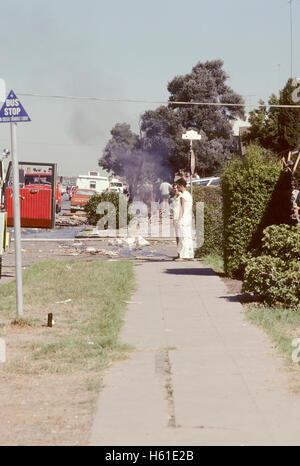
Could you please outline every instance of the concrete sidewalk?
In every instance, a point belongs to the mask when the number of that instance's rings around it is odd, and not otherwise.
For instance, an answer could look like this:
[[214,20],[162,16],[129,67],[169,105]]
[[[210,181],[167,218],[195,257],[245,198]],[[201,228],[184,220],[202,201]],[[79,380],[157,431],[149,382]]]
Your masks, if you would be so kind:
[[136,347],[127,360],[115,363],[106,372],[92,431],[90,445],[119,446],[129,446],[154,445],[158,446],[247,445],[300,445],[299,431],[300,421],[300,398],[288,391],[288,376],[283,364],[263,332],[245,320],[241,304],[229,294],[224,284],[212,270],[203,266],[200,262],[144,262],[135,266],[138,288],[127,311],[121,340]]

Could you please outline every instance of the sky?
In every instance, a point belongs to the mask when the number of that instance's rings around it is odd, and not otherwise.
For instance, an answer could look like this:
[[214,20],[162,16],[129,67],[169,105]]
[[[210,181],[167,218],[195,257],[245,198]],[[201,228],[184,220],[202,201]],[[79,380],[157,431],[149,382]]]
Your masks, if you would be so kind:
[[[71,0],[10,0],[1,4],[0,27],[1,66],[0,77],[5,80],[7,94],[12,88],[31,118],[31,122],[19,123],[17,129],[18,160],[27,161],[57,163],[59,175],[76,176],[98,168],[98,160],[111,136],[110,131],[116,123],[129,123],[133,131],[138,132],[140,116],[147,110],[157,108],[159,104],[112,102],[99,102],[29,96],[23,94],[38,94],[57,96],[95,97],[105,99],[131,99],[157,101],[168,101],[167,85],[175,76],[188,74],[199,61],[222,59],[229,77],[228,82],[235,92],[245,96],[248,112],[260,98],[266,99],[284,86],[291,73],[290,5],[287,0],[191,0],[185,3],[178,0],[115,0],[111,2],[100,0],[86,0],[82,2]],[[293,77],[300,77],[300,0],[293,0],[292,9],[293,15]],[[0,123],[0,153],[5,148],[10,148],[10,124]]]

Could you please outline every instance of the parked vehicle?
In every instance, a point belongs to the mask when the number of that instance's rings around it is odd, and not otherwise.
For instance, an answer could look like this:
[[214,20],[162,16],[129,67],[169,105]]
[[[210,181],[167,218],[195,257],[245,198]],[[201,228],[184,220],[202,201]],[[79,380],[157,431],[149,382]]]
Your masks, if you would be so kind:
[[118,179],[117,178],[113,178],[110,182],[109,187],[109,191],[111,192],[122,193],[123,195],[124,191],[124,186],[122,182]]
[[[49,190],[52,185],[52,172],[27,172],[24,176],[24,188],[41,189],[45,189]],[[61,193],[59,187],[59,183],[56,183],[56,213],[59,213],[61,210]]]
[[71,200],[77,188],[77,186],[71,186],[70,190],[69,191],[69,200]]
[[97,190],[87,189],[77,189],[71,199],[71,212],[74,212],[78,210],[84,210],[84,208],[89,199],[95,194],[97,194]]
[[[21,227],[38,228],[55,228],[55,214],[61,210],[61,193],[59,187],[57,173],[57,165],[52,163],[38,162],[19,162],[19,177],[20,199],[20,213]],[[13,192],[12,173],[12,163],[9,162],[4,184],[4,203],[7,214],[7,226],[14,226]]]
[[88,175],[79,175],[76,182],[78,189],[91,189],[96,191],[96,192],[101,194],[103,192],[109,189],[109,180],[107,176],[100,176],[99,172],[94,171],[90,171],[89,170]]
[[[218,177],[206,177],[208,178],[193,179],[192,182],[193,186],[219,186],[220,184],[220,178]],[[190,182],[187,184],[190,185]]]

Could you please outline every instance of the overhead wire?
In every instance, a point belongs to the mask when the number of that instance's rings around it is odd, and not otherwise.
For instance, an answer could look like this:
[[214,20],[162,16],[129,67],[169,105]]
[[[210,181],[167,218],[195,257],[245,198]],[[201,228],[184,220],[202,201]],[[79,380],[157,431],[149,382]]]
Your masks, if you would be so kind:
[[26,97],[38,97],[56,99],[72,100],[85,101],[90,101],[106,103],[137,103],[150,104],[171,105],[186,106],[184,105],[203,106],[230,107],[247,107],[270,108],[300,108],[300,105],[294,104],[288,104],[284,105],[280,104],[251,104],[243,103],[221,102],[193,102],[173,101],[151,100],[139,99],[117,98],[105,98],[81,96],[54,95],[31,93],[18,93],[18,95]]

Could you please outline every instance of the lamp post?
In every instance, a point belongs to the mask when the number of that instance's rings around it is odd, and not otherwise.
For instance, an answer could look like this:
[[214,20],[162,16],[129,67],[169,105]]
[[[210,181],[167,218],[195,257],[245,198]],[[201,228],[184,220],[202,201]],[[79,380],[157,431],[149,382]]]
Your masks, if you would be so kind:
[[182,139],[189,140],[190,142],[190,178],[191,192],[191,196],[193,192],[192,179],[192,175],[194,174],[195,170],[195,156],[193,151],[192,144],[193,140],[201,140],[201,136],[197,131],[193,130],[188,130],[182,135]]

